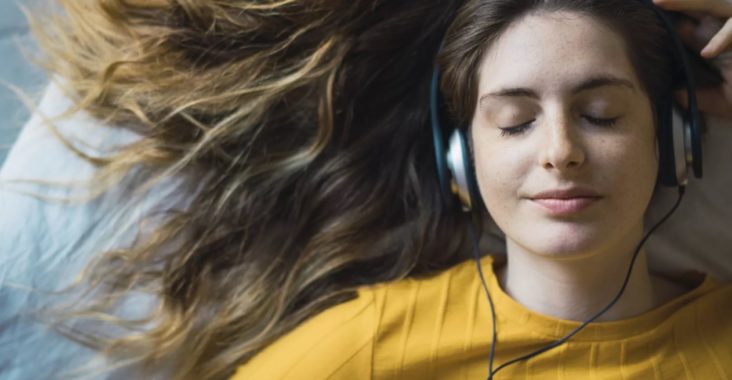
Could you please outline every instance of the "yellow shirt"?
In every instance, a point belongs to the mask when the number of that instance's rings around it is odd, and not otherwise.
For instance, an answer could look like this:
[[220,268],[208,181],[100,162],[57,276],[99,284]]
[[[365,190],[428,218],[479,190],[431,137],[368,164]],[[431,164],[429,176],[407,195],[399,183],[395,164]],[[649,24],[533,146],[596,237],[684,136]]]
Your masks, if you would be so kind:
[[[474,261],[467,261],[429,278],[409,279],[362,288],[357,299],[335,306],[310,319],[268,347],[236,371],[233,380],[299,379],[304,380],[339,379],[349,380],[372,379],[483,379],[487,378],[491,327],[490,308],[482,290]],[[701,285],[674,300],[636,317],[620,321],[592,323],[563,345],[523,362],[516,363],[498,372],[494,379],[578,379],[585,380],[606,379],[643,380],[680,379],[699,380],[732,379],[732,284],[722,284],[708,276]],[[496,309],[498,333],[494,368],[509,360],[528,353],[565,335],[579,324],[550,317],[528,310],[502,291],[493,272],[493,258],[485,257],[481,263]]]

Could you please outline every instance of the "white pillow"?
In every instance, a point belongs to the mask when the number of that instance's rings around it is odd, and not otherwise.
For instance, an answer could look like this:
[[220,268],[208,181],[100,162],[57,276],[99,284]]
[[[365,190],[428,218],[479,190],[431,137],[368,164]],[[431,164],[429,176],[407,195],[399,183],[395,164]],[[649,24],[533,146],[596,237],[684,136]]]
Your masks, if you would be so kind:
[[[151,211],[185,207],[185,200],[176,194],[175,181],[169,181],[153,188],[142,197],[132,200],[125,192],[125,186],[135,182],[132,176],[119,187],[90,203],[49,202],[32,195],[59,198],[71,195],[70,191],[15,182],[23,179],[65,182],[90,178],[95,172],[95,168],[65,147],[49,130],[40,114],[50,117],[63,113],[72,103],[53,83],[47,89],[39,105],[39,110],[24,127],[0,171],[0,289],[0,380],[18,380],[56,378],[60,369],[72,369],[89,362],[89,351],[57,335],[25,314],[39,307],[48,299],[42,291],[58,290],[70,283],[93,255],[102,250],[128,246],[136,235],[140,219]],[[104,126],[83,112],[55,124],[59,131],[85,153],[98,156],[137,139],[136,135],[121,129]],[[151,306],[150,300],[139,297],[126,304],[131,314]],[[105,375],[99,378],[132,378],[118,373]]]

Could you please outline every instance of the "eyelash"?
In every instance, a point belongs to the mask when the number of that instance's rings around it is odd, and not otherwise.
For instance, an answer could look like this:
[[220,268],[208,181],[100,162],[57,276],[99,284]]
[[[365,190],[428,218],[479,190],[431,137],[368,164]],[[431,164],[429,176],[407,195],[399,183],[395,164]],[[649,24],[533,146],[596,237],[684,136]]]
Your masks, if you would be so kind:
[[501,132],[500,135],[503,136],[501,137],[518,135],[524,132],[530,125],[534,120],[531,121],[517,126],[510,127],[500,128]]
[[[502,128],[500,128],[501,132],[501,136],[513,136],[521,134],[527,130],[534,121],[532,120],[528,122],[517,126]],[[582,116],[591,123],[598,126],[603,127],[611,127],[615,125],[619,117],[611,118],[596,118],[589,116]]]

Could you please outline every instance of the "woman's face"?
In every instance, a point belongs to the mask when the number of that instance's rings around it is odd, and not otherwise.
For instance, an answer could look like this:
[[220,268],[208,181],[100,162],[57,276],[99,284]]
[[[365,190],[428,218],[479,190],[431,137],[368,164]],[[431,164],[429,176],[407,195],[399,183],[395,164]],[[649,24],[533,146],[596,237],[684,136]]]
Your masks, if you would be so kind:
[[490,213],[509,241],[537,254],[572,257],[581,254],[593,254],[628,239],[637,239],[642,230],[642,219],[654,187],[658,167],[651,105],[627,56],[623,39],[610,29],[586,16],[562,11],[528,16],[512,24],[486,53],[480,65],[478,102],[471,127],[476,172],[481,194]]

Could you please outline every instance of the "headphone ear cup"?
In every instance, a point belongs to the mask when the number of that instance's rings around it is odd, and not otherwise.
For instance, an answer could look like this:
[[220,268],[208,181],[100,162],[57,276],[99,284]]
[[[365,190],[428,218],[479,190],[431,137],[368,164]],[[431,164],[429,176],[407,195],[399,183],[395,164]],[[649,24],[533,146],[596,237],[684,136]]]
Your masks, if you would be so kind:
[[659,160],[659,179],[662,185],[673,187],[686,186],[688,179],[688,168],[692,167],[697,177],[701,177],[701,170],[697,170],[697,166],[701,167],[701,154],[700,149],[695,150],[695,138],[694,134],[698,133],[681,110],[673,106],[673,101],[669,98],[665,103],[658,106],[658,126]]
[[[439,81],[440,75],[439,66],[435,65],[430,88],[430,118],[436,162],[437,179],[440,187],[442,200],[448,209],[456,209],[457,200],[459,200],[462,210],[468,212],[478,205],[482,204],[472,163],[468,142],[465,133],[459,128],[452,127],[443,129],[440,120],[440,110],[441,106],[439,88]],[[443,130],[450,133],[447,149],[444,147]]]
[[652,1],[646,0],[642,2],[656,14],[660,22],[666,30],[673,49],[676,69],[676,76],[683,82],[687,92],[688,112],[684,112],[682,117],[673,112],[679,108],[674,107],[673,95],[669,94],[657,104],[659,153],[659,181],[665,186],[683,186],[687,184],[688,170],[692,169],[694,176],[700,179],[703,174],[701,136],[701,118],[697,107],[695,74],[691,64],[690,58],[682,41],[676,32],[672,14],[667,13],[654,5]]
[[433,141],[437,179],[440,190],[440,195],[442,202],[446,209],[452,209],[455,202],[453,198],[450,186],[450,174],[446,159],[446,149],[443,136],[443,129],[440,117],[440,110],[441,104],[439,90],[439,82],[440,74],[439,67],[435,65],[432,76],[430,91],[430,119]]
[[460,129],[455,129],[450,136],[446,158],[447,166],[451,175],[451,192],[459,199],[463,211],[469,212],[478,205],[480,197],[473,167],[467,138],[465,132]]
[[661,102],[657,106],[657,112],[658,126],[657,135],[659,147],[659,179],[660,183],[666,186],[677,186],[684,181],[685,178],[680,178],[677,163],[678,153],[675,146],[678,139],[678,133],[675,132],[673,119],[674,117],[671,100],[668,98]]
[[435,152],[437,179],[440,191],[442,201],[448,208],[452,206],[453,200],[451,195],[450,182],[450,178],[451,174],[446,161],[446,152],[442,135],[439,129],[433,129],[433,143]]

